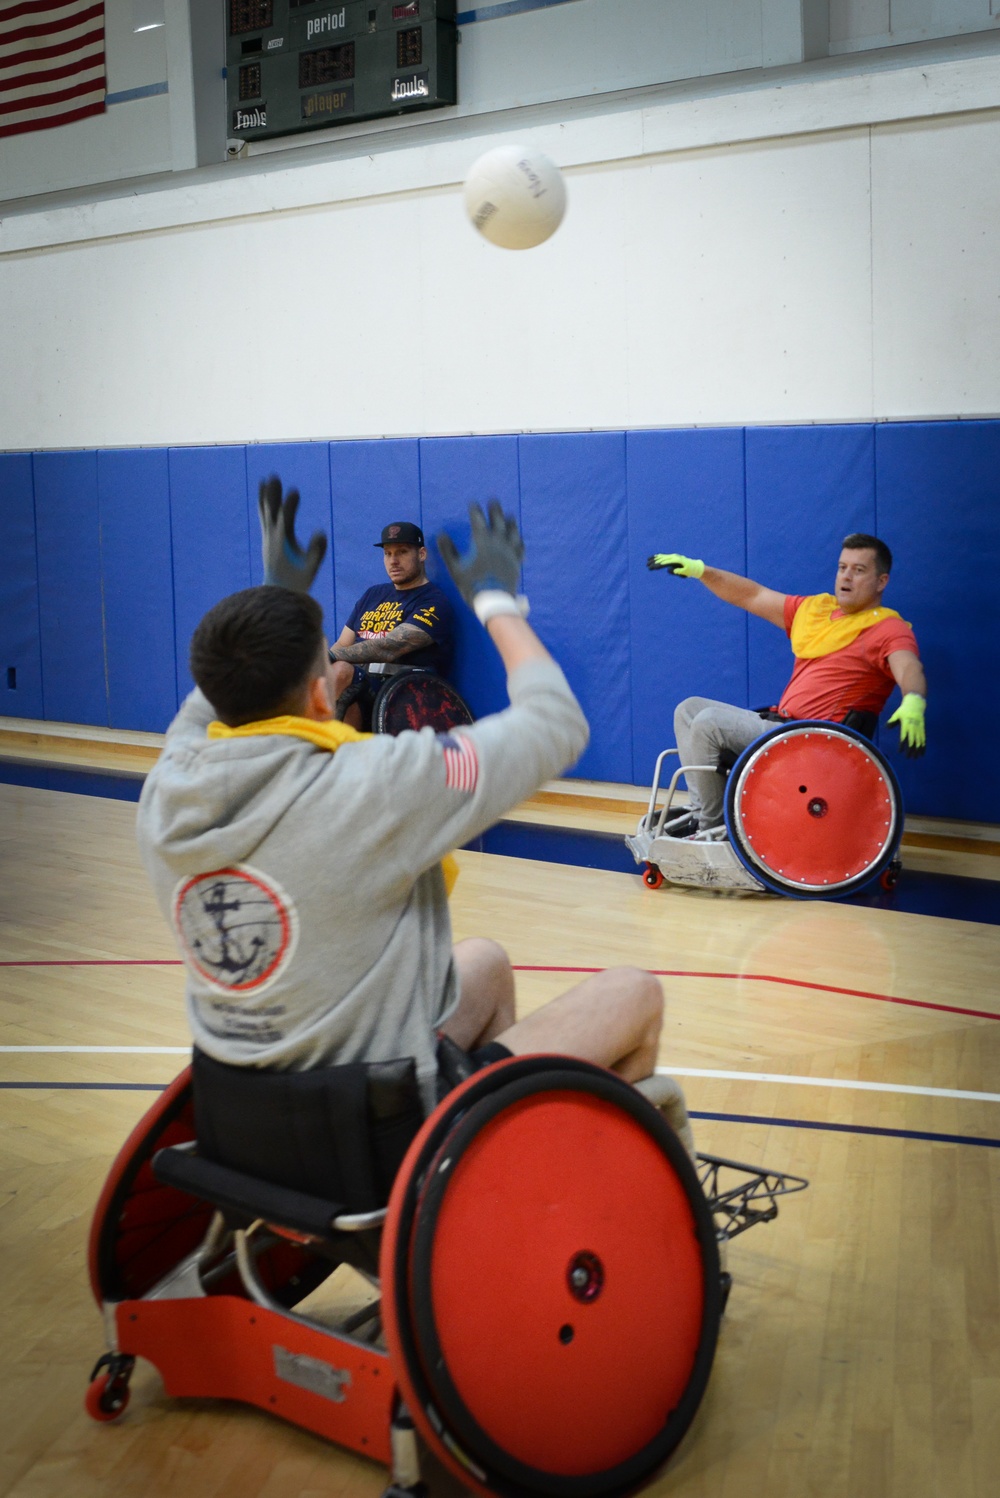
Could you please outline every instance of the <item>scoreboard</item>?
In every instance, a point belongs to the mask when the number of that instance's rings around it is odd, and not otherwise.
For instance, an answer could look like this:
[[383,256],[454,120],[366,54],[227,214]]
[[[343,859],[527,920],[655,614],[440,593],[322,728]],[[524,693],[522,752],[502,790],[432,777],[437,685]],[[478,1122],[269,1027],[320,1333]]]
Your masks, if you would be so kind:
[[447,105],[457,102],[455,0],[347,0],[341,4],[322,3],[318,0],[228,0],[227,81],[229,135],[249,141]]

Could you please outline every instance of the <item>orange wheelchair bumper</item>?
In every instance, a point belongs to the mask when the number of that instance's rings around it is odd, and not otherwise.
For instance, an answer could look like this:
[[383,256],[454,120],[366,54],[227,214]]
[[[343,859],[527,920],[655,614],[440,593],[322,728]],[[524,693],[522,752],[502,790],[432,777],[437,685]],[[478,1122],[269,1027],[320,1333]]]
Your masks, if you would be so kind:
[[395,1381],[385,1352],[355,1344],[277,1314],[240,1297],[221,1295],[204,1298],[124,1301],[115,1310],[120,1352],[145,1358],[159,1370],[168,1396],[235,1400],[250,1404],[382,1463],[390,1462],[389,1431]]

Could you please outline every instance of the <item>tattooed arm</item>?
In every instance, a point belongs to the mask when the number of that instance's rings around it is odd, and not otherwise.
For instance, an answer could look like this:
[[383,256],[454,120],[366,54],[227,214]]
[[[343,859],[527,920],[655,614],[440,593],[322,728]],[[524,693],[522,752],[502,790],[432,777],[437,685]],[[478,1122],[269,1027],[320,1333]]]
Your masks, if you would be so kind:
[[364,665],[371,662],[393,662],[412,652],[433,645],[433,639],[427,632],[412,624],[405,623],[378,637],[344,645],[338,641],[329,651],[331,661],[341,661],[354,665]]

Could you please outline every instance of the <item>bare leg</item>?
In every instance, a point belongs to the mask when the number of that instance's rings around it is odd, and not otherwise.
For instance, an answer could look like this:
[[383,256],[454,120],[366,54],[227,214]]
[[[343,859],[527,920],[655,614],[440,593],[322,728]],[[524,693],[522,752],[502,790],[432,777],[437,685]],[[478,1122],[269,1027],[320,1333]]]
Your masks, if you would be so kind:
[[514,976],[507,953],[497,943],[485,938],[471,938],[455,944],[453,953],[460,984],[460,1001],[455,1013],[440,1028],[466,1052],[496,1039],[513,1025],[515,1013]]
[[593,975],[494,1037],[516,1054],[539,1052],[561,1053],[611,1068],[630,1083],[649,1076],[655,1065],[663,1014],[663,994],[659,980],[643,970],[621,966]]
[[695,1149],[682,1089],[673,1078],[654,1074],[665,1001],[659,980],[646,971],[622,966],[593,975],[520,1021],[514,1019],[514,976],[505,951],[487,939],[471,939],[455,945],[454,954],[462,986],[459,1009],[441,1029],[467,1051],[496,1039],[515,1054],[548,1053],[568,1055],[611,1068],[626,1081],[640,1084],[639,1089],[659,1108],[694,1158]]

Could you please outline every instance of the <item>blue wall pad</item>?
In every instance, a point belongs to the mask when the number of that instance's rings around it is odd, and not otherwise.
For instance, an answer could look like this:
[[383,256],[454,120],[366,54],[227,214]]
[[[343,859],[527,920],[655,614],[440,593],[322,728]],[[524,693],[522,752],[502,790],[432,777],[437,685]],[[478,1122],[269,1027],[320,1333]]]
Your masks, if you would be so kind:
[[114,772],[83,769],[79,770],[58,766],[7,760],[0,756],[0,784],[5,784],[126,801],[138,802],[144,781],[143,775],[121,775]]
[[462,552],[469,545],[468,506],[475,500],[486,509],[490,499],[497,498],[508,513],[520,516],[517,436],[491,436],[423,439],[420,445],[421,497],[424,529],[429,549],[428,574],[448,592],[455,610],[457,639],[452,678],[476,717],[500,710],[508,704],[505,673],[493,644],[458,594],[438,554],[434,537],[445,529]]
[[0,454],[0,511],[3,517],[3,545],[0,549],[0,716],[40,719],[44,716],[36,555],[32,457],[28,454]]
[[[819,426],[803,428],[748,428],[746,434],[747,576],[782,593],[807,594],[833,591],[842,538],[851,532],[875,533],[874,429],[870,426]],[[775,704],[792,672],[793,656],[785,633],[764,620],[748,619],[749,706]]]
[[[292,489],[299,489],[301,502],[296,523],[296,536],[304,549],[315,531],[321,531],[331,539],[331,499],[329,455],[326,443],[297,443],[249,445],[246,449],[247,493],[251,586],[263,583],[263,563],[261,554],[258,499],[260,482],[274,475],[281,479],[285,495]],[[334,592],[333,548],[329,545],[311,592],[324,609],[326,633],[332,638],[339,632]]]
[[624,432],[521,436],[519,440],[522,527],[526,546],[524,577],[536,629],[562,665],[592,727],[592,740],[574,773],[585,778],[629,782],[633,779],[631,732],[631,662],[628,586],[628,539]]
[[892,592],[886,599],[913,625],[928,676],[927,755],[909,762],[892,753],[908,811],[992,822],[1000,822],[1000,779],[994,769],[994,747],[1000,740],[1000,704],[995,687],[997,647],[1000,640],[1000,421],[880,425],[876,439],[878,524],[894,553]]
[[[187,665],[191,635],[203,615],[224,596],[250,586],[250,539],[247,508],[245,448],[235,447],[181,448],[169,450],[170,499],[174,565],[174,597],[178,695],[181,700],[193,685]],[[252,542],[259,552],[259,529]]]
[[60,452],[37,454],[34,459],[34,474],[44,715],[49,720],[108,726],[108,711],[102,606],[101,570],[96,452]]
[[329,443],[329,452],[336,607],[336,621],[329,631],[331,642],[337,638],[359,597],[368,587],[387,581],[381,552],[375,548],[385,525],[398,520],[408,520],[421,525],[420,500],[419,446],[418,439],[387,439],[370,441],[346,441]]
[[[535,622],[564,665],[591,721],[592,743],[576,773],[601,779],[646,782],[658,751],[672,741],[672,708],[690,693],[755,704],[774,699],[791,673],[791,654],[782,631],[721,604],[697,584],[645,571],[646,555],[677,548],[785,591],[829,590],[841,541],[852,528],[883,534],[897,556],[887,602],[914,624],[929,674],[928,754],[914,763],[899,757],[897,729],[879,731],[912,813],[1000,823],[1000,779],[989,771],[990,745],[1000,741],[1000,710],[990,689],[1000,613],[1000,420],[926,423],[327,442],[171,450],[166,456],[170,523],[164,512],[164,451],[0,455],[7,546],[0,558],[0,713],[135,728],[160,728],[187,682],[189,635],[205,609],[260,576],[256,489],[265,468],[303,491],[302,538],[321,525],[332,531],[333,555],[318,586],[334,639],[359,593],[385,575],[375,543],[384,523],[409,517],[420,522],[431,539],[431,570],[448,589],[432,540],[443,526],[464,542],[468,501],[496,496],[520,513],[528,549],[525,579]],[[459,612],[458,684],[479,714],[503,705],[503,672],[465,609]]]
[[101,451],[97,456],[109,724],[113,727],[163,732],[177,709],[177,691],[169,485],[167,452],[160,450]]
[[627,435],[628,551],[632,655],[632,714],[635,782],[649,784],[658,752],[674,743],[673,710],[682,699],[695,694],[744,706],[746,701],[746,615],[717,601],[699,582],[647,570],[646,559],[651,553],[675,551],[742,574],[745,570],[743,430],[632,432]]

